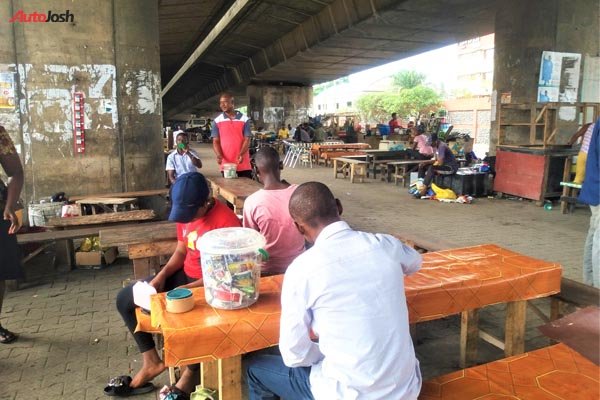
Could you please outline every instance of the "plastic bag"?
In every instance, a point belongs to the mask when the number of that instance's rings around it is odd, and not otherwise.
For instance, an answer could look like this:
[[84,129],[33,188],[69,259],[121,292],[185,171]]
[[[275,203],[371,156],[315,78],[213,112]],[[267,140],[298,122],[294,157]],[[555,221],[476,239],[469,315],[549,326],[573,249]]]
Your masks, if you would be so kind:
[[436,198],[439,199],[445,199],[454,200],[458,197],[457,196],[451,189],[443,189],[433,183],[432,182],[431,187],[431,188],[435,194]]

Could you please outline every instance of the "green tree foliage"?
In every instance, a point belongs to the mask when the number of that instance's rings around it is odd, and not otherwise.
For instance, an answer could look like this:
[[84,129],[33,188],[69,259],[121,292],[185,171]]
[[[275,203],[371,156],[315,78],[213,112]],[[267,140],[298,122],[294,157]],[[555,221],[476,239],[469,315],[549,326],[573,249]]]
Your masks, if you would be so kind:
[[424,85],[426,79],[426,75],[413,70],[404,70],[397,73],[392,76],[393,82],[393,86],[399,89],[412,89],[418,86]]
[[438,93],[434,90],[428,87],[419,85],[408,89],[403,89],[398,93],[393,92],[375,93],[367,94],[360,97],[357,101],[357,107],[363,116],[369,121],[387,121],[393,112],[397,112],[401,118],[412,116],[417,117],[421,114],[427,114],[437,110],[441,104],[441,99]]
[[417,117],[421,114],[428,114],[437,110],[441,105],[441,99],[439,94],[434,90],[425,86],[420,85],[409,89],[405,89],[400,91],[399,95],[401,107],[397,111],[400,115]]

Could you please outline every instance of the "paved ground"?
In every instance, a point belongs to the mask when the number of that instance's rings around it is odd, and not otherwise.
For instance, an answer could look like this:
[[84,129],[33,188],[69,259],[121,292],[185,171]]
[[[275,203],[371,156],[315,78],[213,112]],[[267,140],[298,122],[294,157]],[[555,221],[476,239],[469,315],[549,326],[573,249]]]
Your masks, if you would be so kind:
[[[33,263],[27,265],[28,279],[21,290],[8,294],[1,317],[2,324],[20,334],[19,340],[13,344],[0,346],[0,399],[103,399],[102,388],[110,376],[136,372],[140,364],[137,351],[115,309],[114,299],[124,280],[131,276],[132,267],[126,258],[119,258],[116,263],[102,270],[75,270],[68,273],[56,273],[53,269],[53,253],[49,251],[37,257]],[[288,181],[297,183],[312,180],[326,182],[345,205],[343,217],[357,229],[384,232],[404,231],[417,233],[432,239],[444,239],[463,245],[494,243],[531,256],[558,262],[564,266],[564,276],[581,281],[582,249],[589,221],[589,211],[583,208],[570,215],[562,215],[556,206],[551,212],[526,201],[479,199],[471,205],[449,204],[412,199],[403,188],[371,179],[363,183],[350,184],[348,180],[334,180],[329,167],[285,169],[283,175]],[[419,325],[417,351],[424,376],[428,378],[457,369],[459,321],[456,316]],[[498,335],[504,333],[500,316],[504,314],[503,306],[487,308],[482,314],[480,324]],[[527,350],[538,348],[549,343],[535,329],[541,322],[532,312],[528,312]],[[199,144],[198,149],[204,161],[204,174],[216,173],[216,165],[209,146]],[[480,346],[479,362],[502,358],[502,352],[482,342]],[[156,385],[165,384],[168,378],[164,374],[155,380]],[[542,299],[534,303],[547,310],[549,301]],[[141,400],[154,399],[156,394],[135,397]]]

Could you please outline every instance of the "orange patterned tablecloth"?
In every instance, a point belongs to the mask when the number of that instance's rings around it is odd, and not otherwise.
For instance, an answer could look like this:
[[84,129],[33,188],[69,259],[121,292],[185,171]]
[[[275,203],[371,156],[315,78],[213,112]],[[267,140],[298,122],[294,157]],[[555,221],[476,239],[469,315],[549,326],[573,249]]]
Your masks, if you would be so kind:
[[[405,283],[410,322],[416,322],[431,320],[493,304],[543,297],[560,292],[561,269],[560,265],[532,258],[507,250],[495,245],[483,245],[423,254],[423,268],[416,274],[406,278]],[[183,314],[171,314],[166,312],[165,294],[153,295],[151,307],[152,326],[159,327],[163,332],[165,348],[165,364],[174,366],[226,358],[278,344],[280,308],[280,294],[283,275],[262,278],[259,301],[249,308],[240,310],[219,310],[206,305],[203,288],[194,289],[195,309]]]
[[424,383],[419,400],[463,400],[486,399],[543,400],[596,400],[600,398],[600,368],[586,358],[564,344],[559,344],[516,356],[444,375]]

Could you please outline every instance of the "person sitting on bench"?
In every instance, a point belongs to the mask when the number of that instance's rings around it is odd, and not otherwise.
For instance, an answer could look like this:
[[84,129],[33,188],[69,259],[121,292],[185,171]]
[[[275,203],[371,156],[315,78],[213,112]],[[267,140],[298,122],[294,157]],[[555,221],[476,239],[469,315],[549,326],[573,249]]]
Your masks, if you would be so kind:
[[[203,175],[197,172],[190,172],[179,176],[174,183],[171,191],[172,207],[168,220],[177,222],[177,247],[167,263],[156,276],[146,279],[159,293],[179,287],[198,287],[203,285],[200,257],[200,252],[196,247],[197,239],[207,232],[215,229],[229,227],[241,227],[237,217],[226,205],[211,197],[208,184]],[[155,389],[150,381],[166,369],[165,365],[158,355],[152,335],[146,332],[135,332],[137,324],[132,284],[122,289],[117,296],[117,308],[134,339],[142,356],[142,368],[128,383],[130,395],[144,393]],[[199,375],[199,364],[187,366],[177,384],[168,389],[173,392],[182,392],[188,394],[194,390],[195,380]]]
[[431,135],[431,145],[434,150],[435,156],[435,160],[426,161],[420,164],[418,174],[420,184],[418,184],[418,195],[423,196],[427,193],[435,173],[439,174],[450,175],[456,173],[459,167],[454,155],[448,146],[442,141],[438,137],[435,133]]
[[292,185],[280,179],[280,172],[283,167],[276,149],[270,147],[264,147],[257,152],[254,158],[258,172],[258,177],[264,188],[250,195],[245,201],[243,211],[243,226],[259,231],[267,240],[265,249],[269,254],[269,259],[260,270],[264,276],[284,273],[290,263],[300,254],[304,251],[304,238],[295,228],[293,221],[286,206],[298,185]]

